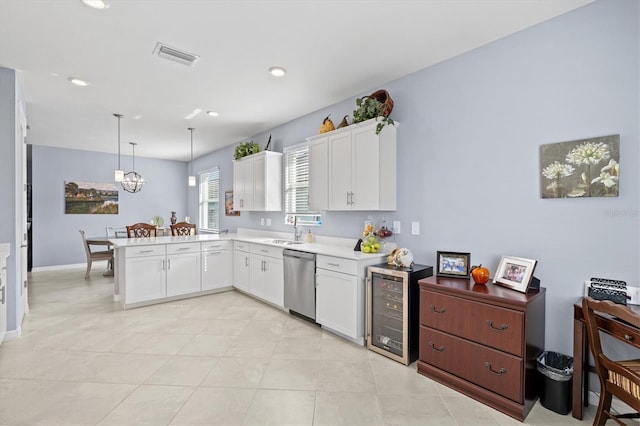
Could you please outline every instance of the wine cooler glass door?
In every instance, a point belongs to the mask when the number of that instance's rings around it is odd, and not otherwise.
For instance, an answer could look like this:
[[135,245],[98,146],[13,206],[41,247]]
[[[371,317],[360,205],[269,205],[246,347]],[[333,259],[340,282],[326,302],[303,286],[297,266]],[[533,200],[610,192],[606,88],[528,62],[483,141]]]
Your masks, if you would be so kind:
[[371,331],[370,342],[374,346],[404,359],[407,342],[407,298],[406,287],[407,279],[400,277],[373,272],[371,276],[371,307]]

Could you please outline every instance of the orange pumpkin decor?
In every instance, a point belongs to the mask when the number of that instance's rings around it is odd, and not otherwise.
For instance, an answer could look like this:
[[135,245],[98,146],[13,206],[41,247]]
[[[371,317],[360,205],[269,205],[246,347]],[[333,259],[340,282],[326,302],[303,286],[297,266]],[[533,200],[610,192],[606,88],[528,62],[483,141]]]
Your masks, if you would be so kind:
[[486,284],[489,280],[489,270],[485,267],[481,265],[471,267],[471,275],[473,279],[476,284]]

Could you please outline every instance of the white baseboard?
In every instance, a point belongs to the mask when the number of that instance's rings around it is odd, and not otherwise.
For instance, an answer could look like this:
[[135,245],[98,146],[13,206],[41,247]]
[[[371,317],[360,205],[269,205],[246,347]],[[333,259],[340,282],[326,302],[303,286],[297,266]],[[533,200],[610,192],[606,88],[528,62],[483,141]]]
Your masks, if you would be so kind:
[[87,265],[86,263],[82,263],[80,264],[58,265],[46,266],[40,267],[36,267],[32,268],[32,272],[37,272],[52,271],[68,269],[74,269],[81,268],[86,269]]
[[15,330],[7,331],[3,339],[2,340],[3,342],[17,339],[20,337],[21,333],[21,329],[17,329],[19,330]]

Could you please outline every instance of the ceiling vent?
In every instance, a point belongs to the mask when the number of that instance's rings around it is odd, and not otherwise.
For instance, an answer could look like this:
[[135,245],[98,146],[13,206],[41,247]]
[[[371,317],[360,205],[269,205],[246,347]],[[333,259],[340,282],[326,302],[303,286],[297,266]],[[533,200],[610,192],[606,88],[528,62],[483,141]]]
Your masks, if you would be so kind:
[[192,66],[199,60],[199,56],[168,46],[160,42],[158,42],[153,52],[153,54],[159,57],[180,63],[188,66]]

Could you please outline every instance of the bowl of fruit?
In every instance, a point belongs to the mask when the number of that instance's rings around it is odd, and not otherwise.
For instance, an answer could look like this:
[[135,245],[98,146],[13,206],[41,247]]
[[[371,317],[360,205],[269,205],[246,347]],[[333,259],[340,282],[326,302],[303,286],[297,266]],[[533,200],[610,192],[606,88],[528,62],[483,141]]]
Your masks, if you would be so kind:
[[381,250],[381,245],[380,241],[376,235],[373,232],[362,238],[361,251],[364,253],[377,253]]

